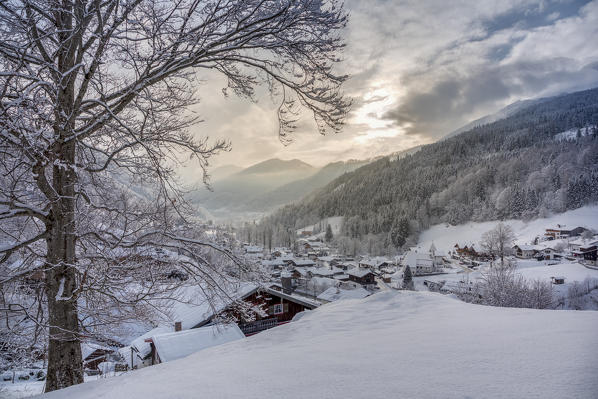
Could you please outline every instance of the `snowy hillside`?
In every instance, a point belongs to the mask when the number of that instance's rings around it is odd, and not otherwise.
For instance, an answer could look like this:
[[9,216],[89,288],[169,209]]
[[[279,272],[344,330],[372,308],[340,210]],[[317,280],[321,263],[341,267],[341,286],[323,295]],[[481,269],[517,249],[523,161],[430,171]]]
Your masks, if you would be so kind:
[[341,216],[335,216],[320,220],[319,222],[312,225],[306,226],[296,230],[296,233],[299,234],[306,231],[317,231],[323,234],[325,232],[327,225],[330,225],[332,231],[335,235],[340,233],[342,227],[343,219],[345,219]]
[[557,141],[571,141],[575,140],[579,137],[589,136],[597,129],[597,125],[591,125],[583,128],[574,128],[557,134],[553,137]]
[[[537,236],[542,236],[547,228],[555,227],[558,224],[570,228],[574,228],[579,226],[591,229],[598,230],[598,205],[593,205],[580,208],[545,218],[540,218],[529,221],[515,220],[507,220],[503,223],[509,224],[513,229],[517,238],[516,242],[520,244],[529,243]],[[478,223],[473,222],[454,226],[443,224],[436,225],[425,231],[420,236],[418,245],[427,249],[433,242],[438,250],[447,251],[452,250],[456,243],[463,245],[472,243],[479,248],[479,242],[483,233],[492,229],[500,222],[498,221],[491,221]]]
[[598,347],[598,312],[555,311],[497,308],[467,304],[439,294],[412,292],[383,292],[362,300],[348,300],[325,305],[294,322],[259,334],[249,338],[199,352],[187,358],[132,372],[124,376],[91,382],[48,394],[46,398],[125,398],[129,399],[166,398],[351,398],[499,398],[529,397],[544,398],[595,398],[598,382],[595,373],[598,363],[594,348]]

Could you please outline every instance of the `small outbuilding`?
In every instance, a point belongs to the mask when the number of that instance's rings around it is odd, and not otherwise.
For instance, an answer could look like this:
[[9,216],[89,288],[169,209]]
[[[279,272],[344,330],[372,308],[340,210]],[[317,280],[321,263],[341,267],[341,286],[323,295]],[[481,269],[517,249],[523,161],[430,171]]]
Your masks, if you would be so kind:
[[566,283],[565,282],[565,277],[561,276],[557,276],[559,277],[551,277],[552,284],[558,285]]

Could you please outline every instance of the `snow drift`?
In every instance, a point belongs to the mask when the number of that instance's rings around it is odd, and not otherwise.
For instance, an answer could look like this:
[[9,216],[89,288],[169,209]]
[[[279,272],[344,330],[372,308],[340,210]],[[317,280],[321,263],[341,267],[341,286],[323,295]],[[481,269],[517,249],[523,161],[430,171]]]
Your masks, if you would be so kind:
[[594,398],[598,389],[596,349],[598,345],[598,312],[550,311],[489,307],[467,304],[441,294],[414,292],[383,292],[361,300],[347,300],[327,304],[289,324],[266,331],[255,336],[198,352],[186,358],[132,372],[124,376],[91,382],[47,394],[45,398],[125,398],[129,399],[164,398],[317,398],[496,398],[500,397],[551,398]]

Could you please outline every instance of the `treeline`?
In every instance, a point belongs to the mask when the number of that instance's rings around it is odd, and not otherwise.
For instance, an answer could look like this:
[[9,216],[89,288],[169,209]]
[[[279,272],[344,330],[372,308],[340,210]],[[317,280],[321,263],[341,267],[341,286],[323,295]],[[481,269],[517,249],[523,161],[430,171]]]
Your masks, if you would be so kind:
[[[475,128],[459,135],[437,143],[425,146],[418,153],[394,160],[384,158],[342,176],[298,203],[285,206],[265,219],[257,228],[278,231],[298,228],[328,217],[341,215],[346,217],[341,235],[355,240],[374,235],[387,246],[400,247],[419,231],[437,223],[457,224],[469,221],[514,218],[532,218],[579,207],[598,199],[598,88],[554,98],[529,107],[505,119]],[[556,140],[555,135],[571,129],[580,130],[571,140]]]

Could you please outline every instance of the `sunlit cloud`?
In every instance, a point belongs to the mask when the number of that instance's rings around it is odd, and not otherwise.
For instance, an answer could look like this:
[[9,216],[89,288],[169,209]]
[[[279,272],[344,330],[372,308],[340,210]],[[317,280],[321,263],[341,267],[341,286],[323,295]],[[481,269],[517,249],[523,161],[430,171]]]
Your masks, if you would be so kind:
[[521,99],[546,96],[598,86],[598,44],[592,38],[598,37],[598,1],[506,0],[502,1],[474,0],[455,3],[448,8],[444,0],[361,1],[345,0],[351,16],[345,35],[347,46],[340,69],[352,76],[344,89],[355,103],[343,132],[337,135],[320,136],[309,120],[303,121],[292,145],[285,146],[277,140],[276,105],[264,94],[255,104],[232,97],[224,100],[219,90],[224,82],[208,79],[200,91],[201,101],[197,111],[206,122],[198,126],[194,133],[217,138],[227,138],[232,142],[233,150],[216,158],[214,165],[232,164],[244,166],[275,157],[286,159],[298,158],[315,165],[346,159],[363,159],[404,150],[413,146],[432,142],[471,121]]

